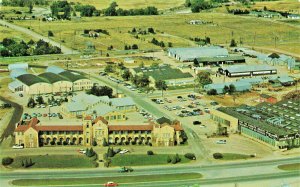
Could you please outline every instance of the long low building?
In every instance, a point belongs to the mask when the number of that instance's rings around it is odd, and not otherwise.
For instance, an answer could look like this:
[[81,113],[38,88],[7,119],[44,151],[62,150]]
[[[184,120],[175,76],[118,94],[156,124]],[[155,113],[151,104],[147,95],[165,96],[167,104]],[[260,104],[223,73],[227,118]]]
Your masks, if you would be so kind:
[[9,89],[13,92],[19,92],[32,95],[41,94],[63,92],[79,91],[82,90],[91,89],[92,85],[91,80],[78,73],[68,71],[64,71],[57,74],[50,72],[43,73],[37,76],[32,74],[23,74],[16,77],[16,80],[9,84]]
[[233,66],[223,67],[219,68],[219,73],[223,74],[229,77],[247,76],[266,75],[273,74],[277,74],[277,70],[275,67],[267,65],[231,65]]
[[108,144],[123,145],[133,145],[137,144],[140,145],[169,146],[178,145],[185,141],[183,138],[184,131],[179,121],[175,121],[170,124],[160,124],[152,123],[140,125],[111,125],[101,116],[94,118],[91,116],[85,116],[81,124],[75,125],[47,125],[40,122],[37,118],[33,118],[29,121],[22,121],[17,124],[14,134],[15,138],[15,144],[22,145],[26,148],[35,148],[43,146],[58,145],[80,145],[89,146],[97,144],[99,146],[103,146],[104,142]]
[[180,48],[169,48],[168,51],[168,55],[180,61],[185,62],[192,62],[196,59],[201,58],[205,58],[210,57],[208,58],[221,57],[226,57],[229,55],[227,49],[217,46],[207,46],[205,47],[200,47]]
[[226,129],[227,131],[232,133],[239,132],[243,135],[248,137],[254,140],[275,148],[282,149],[298,147],[300,146],[300,133],[299,129],[300,125],[300,104],[299,100],[288,100],[279,102],[275,104],[265,103],[260,104],[256,106],[250,106],[244,105],[237,107],[222,107],[211,111],[211,118]]
[[228,56],[222,57],[205,57],[197,58],[196,60],[199,64],[199,66],[214,65],[220,64],[224,64],[241,63],[245,63],[246,61],[244,56],[232,55]]
[[250,91],[252,87],[253,86],[249,83],[245,82],[228,82],[226,83],[219,83],[209,84],[204,86],[204,90],[208,92],[209,91],[214,89],[215,91],[216,89],[217,94],[223,94],[224,92],[224,88],[225,86],[229,87],[230,85],[234,85],[235,89],[235,91],[239,92],[243,92]]

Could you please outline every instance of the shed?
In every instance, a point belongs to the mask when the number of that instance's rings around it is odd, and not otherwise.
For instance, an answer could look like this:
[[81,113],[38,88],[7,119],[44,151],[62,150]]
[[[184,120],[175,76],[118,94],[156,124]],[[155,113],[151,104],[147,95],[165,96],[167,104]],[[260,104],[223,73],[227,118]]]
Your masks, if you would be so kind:
[[125,58],[124,61],[124,63],[135,63],[135,60],[132,58]]
[[26,74],[27,74],[29,73],[25,70],[27,69],[19,68],[15,68],[17,69],[12,69],[10,73],[10,77],[13,79],[15,79],[19,76]]

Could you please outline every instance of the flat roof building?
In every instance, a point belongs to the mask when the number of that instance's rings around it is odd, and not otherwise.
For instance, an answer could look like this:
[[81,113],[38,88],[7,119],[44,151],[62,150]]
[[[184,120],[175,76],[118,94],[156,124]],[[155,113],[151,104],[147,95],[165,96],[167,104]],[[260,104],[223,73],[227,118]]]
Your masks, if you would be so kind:
[[267,65],[263,64],[265,65],[234,65],[226,67],[222,67],[218,69],[219,73],[223,74],[229,77],[246,76],[266,75],[271,74],[277,74],[277,69],[274,67]]
[[252,87],[250,83],[244,82],[228,82],[226,83],[217,83],[205,85],[204,88],[205,91],[209,91],[213,89],[215,89],[217,92],[217,94],[223,94],[224,92],[224,87],[227,86],[229,87],[230,85],[234,85],[237,92],[239,92],[250,91]]
[[191,62],[195,60],[195,59],[207,57],[213,58],[214,57],[226,57],[229,55],[227,49],[217,46],[208,46],[204,47],[200,47],[182,48],[169,48],[168,51],[168,55],[180,61],[185,62]]
[[277,102],[276,104],[264,103],[260,104],[256,106],[252,106],[242,105],[238,107],[222,107],[211,111],[211,119],[212,119],[226,128],[235,127],[234,132],[241,132],[241,134],[272,147],[282,149],[288,148],[299,147],[300,145],[300,99],[295,99],[293,100],[288,100]]

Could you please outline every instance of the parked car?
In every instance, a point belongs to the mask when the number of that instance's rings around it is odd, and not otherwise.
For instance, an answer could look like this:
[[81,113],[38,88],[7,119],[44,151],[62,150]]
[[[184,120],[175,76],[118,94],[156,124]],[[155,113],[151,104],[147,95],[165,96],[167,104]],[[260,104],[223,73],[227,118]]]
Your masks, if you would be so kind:
[[226,140],[219,140],[215,142],[218,144],[226,144],[227,143]]
[[121,173],[129,172],[133,172],[133,169],[128,167],[121,167],[119,171]]
[[214,106],[219,105],[219,103],[214,101],[214,102],[209,103]]
[[78,151],[79,153],[86,154],[86,150],[82,149],[79,149]]
[[203,124],[199,121],[193,121],[193,125],[200,125]]
[[114,182],[108,182],[104,184],[104,186],[109,187],[114,186],[118,186],[118,184]]
[[16,144],[11,147],[14,149],[21,149],[25,148],[21,145]]
[[130,151],[128,150],[124,149],[118,153],[123,154],[124,154]]

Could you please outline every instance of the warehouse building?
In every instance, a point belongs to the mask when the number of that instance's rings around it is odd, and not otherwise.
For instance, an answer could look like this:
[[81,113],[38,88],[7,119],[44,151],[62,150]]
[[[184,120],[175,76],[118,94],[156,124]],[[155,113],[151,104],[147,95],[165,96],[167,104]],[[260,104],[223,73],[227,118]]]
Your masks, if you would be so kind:
[[229,87],[230,85],[234,85],[235,88],[237,92],[241,92],[250,91],[252,87],[253,86],[249,83],[245,82],[228,82],[226,83],[219,83],[209,84],[204,86],[204,90],[208,92],[209,91],[214,90],[212,89],[216,90],[217,94],[224,94],[224,87],[227,86]]
[[28,64],[26,63],[18,63],[14,64],[9,64],[8,66],[8,70],[11,71],[15,69],[21,69],[28,70]]
[[256,106],[252,106],[242,105],[238,107],[222,107],[211,111],[211,119],[217,123],[231,130],[227,132],[239,132],[243,135],[269,146],[280,149],[292,148],[300,146],[300,104],[299,100],[295,99],[296,100],[288,100],[277,102],[276,104],[264,103],[260,104]]
[[73,83],[73,88],[72,86],[73,91],[77,91],[82,90],[91,89],[93,85],[92,84],[91,80],[78,73],[68,71],[64,71],[58,74],[59,75],[65,78]]
[[228,57],[229,55],[227,49],[217,46],[207,46],[206,47],[202,47],[182,48],[169,48],[168,51],[168,55],[180,61],[185,62],[192,62],[196,59],[201,58],[207,58],[222,57]]
[[155,67],[140,67],[131,69],[131,72],[133,75],[148,76],[150,81],[150,86],[155,87],[155,82],[161,80],[165,81],[168,86],[174,86],[183,85],[194,84],[194,77],[188,72],[182,72],[180,69],[172,68],[168,65],[161,65],[163,66]]
[[267,65],[231,65],[233,66],[223,67],[219,68],[219,73],[223,74],[229,77],[247,76],[266,75],[273,74],[277,74],[277,69],[274,67]]
[[58,145],[72,145],[91,146],[95,141],[98,146],[102,146],[104,141],[109,144],[122,145],[140,145],[163,146],[170,146],[179,145],[185,141],[183,138],[184,131],[179,121],[173,121],[172,124],[157,124],[150,122],[146,124],[133,124],[129,125],[125,124],[112,125],[101,116],[96,117],[90,116],[84,116],[82,121],[77,124],[70,125],[54,124],[49,124],[41,123],[36,117],[28,121],[20,121],[16,126],[14,134],[15,136],[15,144],[22,145],[26,148],[36,148],[41,146]]
[[46,72],[55,73],[53,74],[58,74],[65,71],[64,69],[56,66],[49,66],[46,70]]
[[230,64],[241,63],[245,63],[245,57],[236,55],[229,55],[231,56],[219,57],[201,57],[196,59],[196,60],[199,65],[200,66],[213,65],[222,64]]
[[10,77],[14,80],[19,76],[26,74],[28,74],[27,70],[22,68],[18,68],[11,70],[10,75]]
[[39,75],[39,77],[43,78],[43,79],[52,84],[52,93],[61,92],[68,92],[72,91],[73,83],[67,79],[62,76],[53,73],[47,72]]

